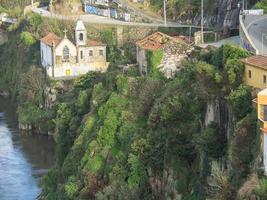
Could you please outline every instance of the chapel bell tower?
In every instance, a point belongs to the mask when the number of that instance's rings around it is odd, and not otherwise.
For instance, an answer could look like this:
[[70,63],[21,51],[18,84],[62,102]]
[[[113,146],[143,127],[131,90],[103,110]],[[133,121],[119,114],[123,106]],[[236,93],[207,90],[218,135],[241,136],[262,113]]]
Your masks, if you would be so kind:
[[75,41],[77,46],[83,46],[87,44],[87,31],[82,20],[78,20],[76,23],[75,32]]

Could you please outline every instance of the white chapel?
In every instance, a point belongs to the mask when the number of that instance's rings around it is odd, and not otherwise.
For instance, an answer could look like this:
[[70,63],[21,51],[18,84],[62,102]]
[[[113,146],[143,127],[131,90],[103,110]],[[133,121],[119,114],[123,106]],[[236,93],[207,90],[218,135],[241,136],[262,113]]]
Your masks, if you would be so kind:
[[74,42],[67,38],[66,31],[63,39],[53,33],[49,33],[44,37],[40,41],[41,62],[42,66],[46,68],[46,71],[49,76],[53,78],[59,78],[72,77],[79,76],[85,74],[90,71],[96,71],[105,72],[107,69],[109,64],[106,60],[106,45],[94,40],[89,40],[87,37],[87,31],[82,20],[77,20],[74,33]]

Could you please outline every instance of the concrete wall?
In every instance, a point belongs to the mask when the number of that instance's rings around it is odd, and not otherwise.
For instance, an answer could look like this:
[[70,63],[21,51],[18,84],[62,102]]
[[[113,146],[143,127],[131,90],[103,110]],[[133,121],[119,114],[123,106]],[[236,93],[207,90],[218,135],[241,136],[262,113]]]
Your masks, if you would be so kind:
[[[263,82],[263,76],[265,75],[267,79],[267,70],[262,69],[251,65],[246,64],[245,67],[245,69],[243,77],[244,81],[246,84],[255,88],[261,89],[266,88],[267,84]],[[249,69],[251,72],[251,78],[249,78]]]
[[245,49],[249,51],[254,54],[259,54],[259,51],[253,43],[252,40],[249,35],[247,31],[244,23],[244,18],[243,20],[244,16],[242,15],[240,15],[239,17],[240,27],[239,25],[240,41],[240,45]]
[[139,67],[139,72],[142,74],[147,74],[147,65],[148,65],[146,56],[146,52],[145,50],[138,47],[136,47],[136,57],[137,63]]

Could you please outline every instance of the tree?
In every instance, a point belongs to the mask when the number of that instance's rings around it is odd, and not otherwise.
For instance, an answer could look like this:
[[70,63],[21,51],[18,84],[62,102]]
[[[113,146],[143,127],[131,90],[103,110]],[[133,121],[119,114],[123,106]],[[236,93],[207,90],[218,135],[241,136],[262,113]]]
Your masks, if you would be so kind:
[[29,24],[33,29],[35,31],[40,27],[43,21],[42,17],[38,14],[36,13],[32,14],[32,15],[29,20]]
[[250,87],[245,85],[241,84],[237,89],[230,92],[230,93],[226,98],[230,103],[230,104],[233,108],[234,113],[237,118],[240,119],[246,116],[246,114],[250,112],[252,108],[251,105],[252,95],[251,97]]
[[216,159],[220,158],[225,155],[226,151],[226,140],[225,136],[220,130],[219,125],[214,122],[213,122],[209,124],[207,128],[205,128],[201,135],[196,135],[195,142],[198,148],[205,151],[210,158]]
[[22,32],[20,35],[20,38],[23,43],[27,46],[30,46],[36,43],[36,39],[34,38],[30,32],[24,31],[26,32]]
[[257,2],[254,7],[256,9],[263,9],[265,14],[267,11],[267,0],[261,0]]
[[246,116],[246,117],[239,121],[237,125],[234,133],[234,137],[231,142],[230,145],[230,163],[232,167],[232,171],[231,171],[233,179],[232,181],[234,185],[239,187],[243,180],[246,178],[250,171],[250,165],[253,160],[257,150],[257,148],[255,144],[257,136],[257,122],[256,115],[255,113],[251,113]]

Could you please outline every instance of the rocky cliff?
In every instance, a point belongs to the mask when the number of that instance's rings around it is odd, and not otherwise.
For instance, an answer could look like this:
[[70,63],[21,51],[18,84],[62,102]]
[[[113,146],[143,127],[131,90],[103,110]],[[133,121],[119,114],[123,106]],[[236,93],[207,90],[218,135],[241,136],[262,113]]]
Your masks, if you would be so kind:
[[[223,0],[211,1],[204,0],[204,25],[207,27],[223,27],[224,31],[231,29],[238,29],[238,25],[239,25],[238,19],[239,13],[242,8],[242,1],[236,0]],[[180,14],[177,18],[179,22],[184,23],[190,24],[191,23],[195,25],[200,25],[201,21],[201,18],[200,5],[196,5],[197,9],[197,11],[193,12],[193,13],[189,11],[184,11],[183,10],[184,14]],[[257,1],[253,0],[247,0],[246,2],[245,8],[251,8],[254,4]],[[240,3],[240,7],[238,7],[238,3]]]

